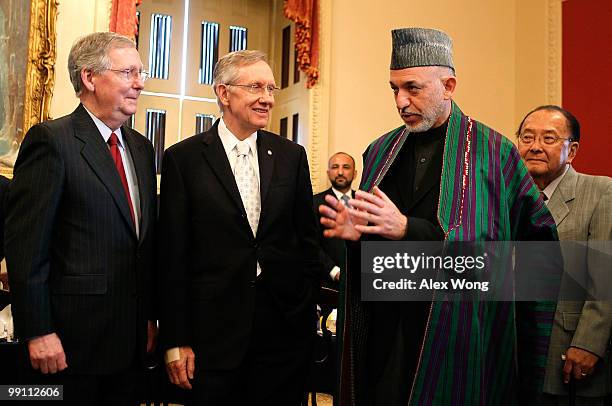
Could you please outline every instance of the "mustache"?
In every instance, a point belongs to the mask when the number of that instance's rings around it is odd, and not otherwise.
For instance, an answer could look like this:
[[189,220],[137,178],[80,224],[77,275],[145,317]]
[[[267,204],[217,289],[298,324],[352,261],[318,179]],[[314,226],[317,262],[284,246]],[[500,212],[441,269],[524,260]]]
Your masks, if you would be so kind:
[[416,115],[421,116],[421,114],[417,112],[410,111],[408,106],[406,106],[400,109],[400,114],[403,115]]

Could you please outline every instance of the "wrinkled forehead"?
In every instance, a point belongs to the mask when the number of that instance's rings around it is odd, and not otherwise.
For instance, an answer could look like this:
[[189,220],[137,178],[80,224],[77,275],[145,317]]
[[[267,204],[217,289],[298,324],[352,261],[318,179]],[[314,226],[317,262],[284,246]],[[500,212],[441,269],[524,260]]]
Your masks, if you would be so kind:
[[549,110],[540,110],[530,114],[525,120],[521,130],[522,133],[527,132],[537,132],[548,133],[565,134],[569,132],[569,124],[566,118],[560,112]]
[[264,61],[259,61],[251,64],[247,64],[239,65],[236,70],[237,74],[236,80],[244,81],[243,80],[253,83],[274,84],[275,81],[273,73],[269,65]]
[[440,77],[442,72],[441,67],[435,66],[424,66],[420,67],[413,67],[402,69],[390,70],[390,82],[393,84],[398,84],[411,81],[420,82],[427,82]]
[[107,55],[109,59],[113,66],[121,66],[127,68],[142,68],[143,65],[139,53],[135,47],[123,47],[113,47],[108,50]]

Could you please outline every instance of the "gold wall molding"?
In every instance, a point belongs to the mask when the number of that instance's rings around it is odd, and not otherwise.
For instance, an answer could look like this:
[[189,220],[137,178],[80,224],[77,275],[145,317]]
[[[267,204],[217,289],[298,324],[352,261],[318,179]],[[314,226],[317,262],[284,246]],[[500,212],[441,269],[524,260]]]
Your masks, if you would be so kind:
[[329,122],[331,71],[331,42],[332,0],[320,0],[319,5],[319,42],[319,79],[316,85],[309,90],[309,123],[310,135],[308,145],[308,150],[312,187],[315,193],[320,191],[327,186],[327,158],[329,146]]
[[26,74],[26,82],[23,123],[24,135],[33,124],[49,119],[49,115],[54,83],[54,67],[56,59],[56,31],[57,11],[59,3],[57,0],[31,0],[29,41]]
[[310,136],[308,154],[310,158],[310,168],[312,188],[315,192],[322,188],[320,179],[322,170],[320,162],[322,154],[321,151],[321,146],[322,138],[320,129],[321,125],[320,121],[321,97],[321,93],[320,84],[317,84],[309,90],[310,95],[309,100],[310,104],[309,108],[310,122]]
[[547,103],[551,104],[562,105],[562,4],[563,0],[548,0],[547,17],[547,52],[546,93]]

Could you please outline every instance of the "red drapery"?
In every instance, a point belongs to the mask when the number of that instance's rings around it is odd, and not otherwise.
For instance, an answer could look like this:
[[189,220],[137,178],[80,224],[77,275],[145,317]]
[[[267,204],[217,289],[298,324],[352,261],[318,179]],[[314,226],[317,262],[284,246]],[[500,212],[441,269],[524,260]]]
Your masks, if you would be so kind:
[[113,0],[112,2],[110,20],[110,25],[109,30],[126,36],[134,40],[138,30],[136,12],[136,8],[143,0]]
[[319,75],[318,65],[319,61],[319,0],[285,0],[283,10],[286,17],[296,23],[295,41],[295,45],[297,52],[297,59],[301,70],[307,74],[307,87],[310,88],[315,85],[318,79]]

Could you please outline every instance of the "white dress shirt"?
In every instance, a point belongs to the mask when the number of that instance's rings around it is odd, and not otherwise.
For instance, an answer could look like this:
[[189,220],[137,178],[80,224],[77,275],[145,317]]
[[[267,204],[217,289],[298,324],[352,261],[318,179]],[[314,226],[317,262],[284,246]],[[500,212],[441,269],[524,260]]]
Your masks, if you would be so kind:
[[545,200],[545,204],[547,205],[554,193],[559,184],[568,170],[570,166],[569,164],[566,164],[566,167],[562,174],[556,178],[542,191],[545,195],[547,199]]
[[[233,173],[235,169],[237,159],[237,155],[234,149],[240,140],[228,129],[222,118],[221,117],[218,127],[218,133],[226,153]],[[257,131],[244,140],[250,145],[250,152],[248,157],[256,175],[258,184],[260,184],[260,177],[257,150]]]

